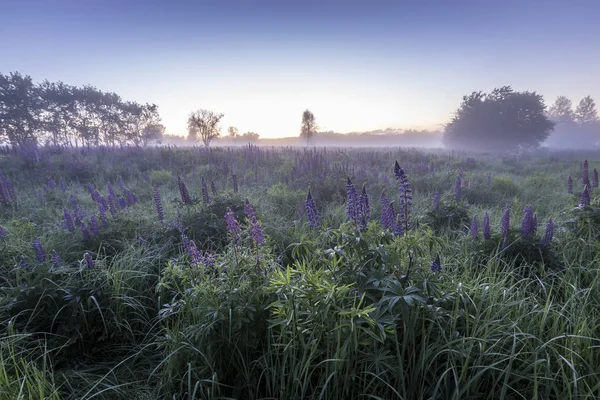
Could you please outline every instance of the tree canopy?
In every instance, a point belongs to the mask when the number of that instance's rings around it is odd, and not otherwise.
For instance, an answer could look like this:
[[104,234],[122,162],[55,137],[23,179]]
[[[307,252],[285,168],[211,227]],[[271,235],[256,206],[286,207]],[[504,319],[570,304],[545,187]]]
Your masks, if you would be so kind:
[[300,137],[305,139],[307,146],[311,140],[314,134],[318,128],[317,127],[316,120],[314,114],[308,109],[303,112],[302,119]]
[[554,123],[546,117],[543,97],[535,92],[524,91],[520,92],[515,91],[509,86],[505,86],[486,93],[479,91],[463,97],[463,101],[450,123],[446,125],[443,139],[445,145],[451,148],[457,148],[492,151],[501,150],[509,150],[521,147],[537,147],[548,138],[554,127]]
[[598,115],[594,99],[590,95],[582,98],[575,109],[573,109],[573,102],[565,96],[558,96],[554,103],[549,109],[548,114],[549,118],[556,124],[555,131],[550,137],[547,142],[550,146],[557,146],[571,148],[597,146],[600,144],[600,119]]
[[211,141],[219,137],[220,135],[220,129],[218,125],[224,114],[220,113],[216,113],[212,111],[204,109],[200,109],[191,113],[188,118],[188,128],[189,134],[188,138],[194,138],[202,140],[205,146],[208,147]]

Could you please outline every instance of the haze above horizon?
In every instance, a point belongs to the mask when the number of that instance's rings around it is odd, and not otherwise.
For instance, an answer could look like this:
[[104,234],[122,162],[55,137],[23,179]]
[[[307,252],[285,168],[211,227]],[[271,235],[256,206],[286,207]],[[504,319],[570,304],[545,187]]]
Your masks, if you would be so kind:
[[240,132],[255,131],[263,138],[297,136],[303,110],[309,108],[314,114],[321,129],[345,132],[391,128],[438,128],[448,121],[466,93],[507,85],[541,93],[549,106],[559,94],[571,98],[575,104],[587,94],[600,99],[600,79],[596,78],[600,55],[600,2],[594,1],[429,1],[414,2],[354,1],[188,1],[131,1],[126,4],[113,0],[103,2],[2,0],[0,4],[6,17],[0,27],[0,72],[18,71],[32,76],[37,82],[46,79],[77,85],[90,84],[104,91],[114,91],[125,99],[157,104],[168,133],[185,135],[187,114],[201,107],[226,114],[221,124],[224,134],[228,126],[237,126]]

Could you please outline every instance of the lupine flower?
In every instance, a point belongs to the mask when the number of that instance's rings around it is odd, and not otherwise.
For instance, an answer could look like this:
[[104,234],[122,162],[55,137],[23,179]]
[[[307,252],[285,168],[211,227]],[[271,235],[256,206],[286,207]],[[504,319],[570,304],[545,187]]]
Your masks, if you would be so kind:
[[156,209],[158,216],[159,221],[163,221],[165,217],[164,213],[164,209],[163,209],[161,196],[159,190],[157,186],[154,186],[154,200]]
[[48,179],[48,188],[51,189],[56,189],[57,187],[57,186],[54,180],[50,177]]
[[217,192],[215,184],[213,180],[212,179],[210,184],[211,188],[211,191],[214,197],[215,196],[217,195]]
[[584,160],[582,171],[582,182],[583,184],[588,186],[589,187],[591,186],[589,178],[589,172],[588,159]]
[[593,171],[592,182],[592,186],[594,187],[598,187],[599,185],[599,177],[598,172],[596,168],[595,167]]
[[508,206],[509,205],[507,205],[504,210],[501,220],[501,235],[502,237],[507,238],[509,233],[510,225],[510,210]]
[[132,206],[136,204],[137,202],[137,198],[134,193],[129,190],[127,190],[126,193],[126,198],[127,206]]
[[383,229],[387,229],[392,230],[394,229],[395,221],[396,219],[394,210],[393,205],[389,200],[384,189],[380,196],[381,210],[382,208],[381,215],[381,224]]
[[263,232],[261,227],[260,224],[255,217],[254,217],[252,221],[251,222],[250,229],[250,233],[254,241],[259,244],[264,244],[265,240]]
[[43,248],[43,246],[40,239],[36,237],[33,241],[32,244],[33,249],[38,263],[43,263],[46,259],[46,254]]
[[93,216],[90,218],[89,229],[93,236],[98,236],[100,233],[98,222],[95,216]]
[[491,234],[490,219],[488,214],[487,211],[484,215],[483,222],[483,235],[484,239],[489,240],[491,239]]
[[117,199],[117,203],[120,210],[122,210],[126,208],[128,204],[127,203],[126,199],[122,197],[120,197]]
[[202,198],[204,203],[208,203],[209,201],[209,195],[207,186],[206,182],[204,178],[202,178],[201,181],[201,188]]
[[181,177],[181,176],[178,175],[177,177],[179,190],[182,202],[186,205],[191,205],[192,201],[186,184]]
[[227,208],[227,210],[225,216],[226,223],[227,227],[227,229],[233,237],[237,240],[239,239],[241,231],[240,228],[239,224],[235,218],[235,216],[231,208]]
[[473,240],[477,239],[479,229],[478,226],[478,222],[476,218],[475,217],[472,219],[471,226],[471,236]]
[[580,204],[582,207],[589,206],[590,204],[590,195],[587,184],[586,184],[582,193],[581,192],[580,200]]
[[405,231],[404,221],[400,214],[398,214],[395,221],[393,235],[396,236],[402,236],[404,235]]
[[535,236],[537,232],[538,222],[537,218],[537,214],[533,214],[532,223],[532,232],[534,236]]
[[394,168],[394,172],[395,176],[398,181],[399,197],[399,214],[403,224],[404,224],[403,233],[409,230],[410,222],[410,215],[412,203],[412,192],[411,185],[405,172],[399,165],[396,160]]
[[437,189],[434,193],[433,204],[433,208],[435,213],[437,214],[439,210],[440,196],[440,194],[438,190]]
[[319,216],[315,201],[313,197],[310,188],[309,189],[305,203],[305,206],[309,227],[314,228],[318,227],[320,225]]
[[204,261],[201,253],[198,249],[194,241],[192,240],[188,240],[187,243],[186,250],[188,253],[190,257],[190,262],[192,265],[196,265]]
[[553,230],[554,232],[553,226],[553,222],[551,218],[550,217],[546,225],[545,232],[543,240],[543,242],[546,246],[550,246],[551,243],[553,239]]
[[53,251],[51,255],[51,259],[52,267],[54,268],[58,268],[62,262],[59,254],[55,251]]
[[347,194],[347,203],[346,210],[348,219],[352,221],[356,225],[358,225],[359,219],[359,200],[356,188],[349,176],[347,178],[346,190]]
[[238,192],[238,184],[237,175],[235,174],[232,175],[233,186],[233,190],[236,195]]
[[204,252],[203,259],[204,264],[209,267],[211,267],[211,268],[215,266],[215,261],[212,255],[208,252]]
[[0,224],[0,241],[8,241],[8,230],[2,226]]
[[62,192],[66,192],[67,189],[65,180],[63,179],[65,178],[61,178],[59,184],[60,189]]
[[359,199],[360,210],[359,219],[360,217],[359,223],[359,227],[362,232],[367,231],[367,224],[370,218],[370,206],[369,199],[368,195],[366,191],[366,186],[364,183],[362,189]]
[[572,177],[570,176],[568,177],[567,188],[567,192],[570,194],[574,193],[573,192],[573,186]]
[[460,202],[461,198],[461,189],[462,187],[461,182],[462,178],[460,174],[459,174],[456,179],[455,182],[455,198],[456,202]]
[[74,230],[74,224],[72,216],[70,212],[66,209],[64,209],[64,218],[65,226],[69,232],[73,232]]
[[533,210],[531,206],[527,206],[524,208],[524,212],[521,227],[521,235],[525,238],[529,238],[533,236],[534,230]]
[[99,207],[100,221],[101,221],[103,226],[105,227],[108,226],[108,221],[106,211],[107,211],[106,202],[104,199],[101,200],[104,200],[99,203]]
[[249,221],[252,221],[255,217],[255,212],[253,207],[247,198],[245,201],[244,212]]
[[85,252],[83,261],[85,266],[89,269],[93,269],[95,267],[95,263],[93,259],[91,254],[89,252]]
[[109,193],[107,196],[110,213],[114,216],[117,212],[117,202],[115,197],[113,193]]
[[437,273],[441,273],[442,269],[441,262],[439,255],[438,254],[430,266],[430,270]]
[[121,176],[119,175],[117,179],[118,181],[119,186],[121,190],[121,191],[125,192],[126,190],[124,183],[124,182]]
[[80,225],[80,229],[84,238],[84,239],[88,240],[91,239],[92,235],[90,232],[89,228],[83,223]]

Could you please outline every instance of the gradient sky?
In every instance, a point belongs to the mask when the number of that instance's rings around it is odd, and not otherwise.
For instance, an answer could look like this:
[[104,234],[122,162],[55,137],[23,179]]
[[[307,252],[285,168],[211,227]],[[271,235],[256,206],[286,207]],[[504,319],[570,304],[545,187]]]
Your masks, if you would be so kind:
[[194,109],[205,108],[224,113],[223,132],[232,124],[242,132],[253,131],[264,137],[297,136],[303,109],[311,109],[321,129],[342,132],[387,128],[438,128],[449,120],[464,95],[476,90],[489,90],[497,86],[511,85],[518,90],[534,90],[544,95],[547,105],[559,95],[569,96],[575,104],[588,93],[600,103],[600,1],[511,0],[315,1],[255,1],[251,0],[177,1],[127,1],[101,0],[54,1],[0,0],[0,72],[20,71],[38,80],[60,80],[73,85],[91,84],[104,91],[114,91],[125,99],[157,104],[168,133],[185,134],[187,114]]

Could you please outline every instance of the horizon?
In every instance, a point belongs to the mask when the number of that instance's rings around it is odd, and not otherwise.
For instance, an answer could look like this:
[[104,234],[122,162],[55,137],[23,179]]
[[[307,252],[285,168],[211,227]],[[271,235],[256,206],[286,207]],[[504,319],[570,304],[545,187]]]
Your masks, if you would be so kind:
[[225,114],[220,127],[224,135],[228,126],[236,126],[240,132],[256,132],[264,139],[298,136],[302,110],[311,109],[321,130],[348,133],[390,128],[438,130],[451,119],[464,94],[506,85],[543,94],[547,107],[560,95],[567,95],[575,104],[587,94],[600,99],[600,81],[591,78],[600,55],[591,51],[600,44],[600,28],[593,21],[600,4],[592,1],[565,3],[552,0],[527,2],[510,1],[501,3],[465,1],[458,5],[433,0],[418,4],[305,1],[301,3],[259,1],[250,4],[241,1],[193,3],[189,2],[166,3],[159,1],[91,4],[66,1],[50,4],[40,1],[8,1],[4,6],[10,18],[0,29],[0,34],[13,40],[2,42],[0,72],[18,71],[40,81],[47,79],[75,85],[88,84],[120,95],[123,99],[157,104],[167,134],[187,135],[186,120],[189,113],[201,107]]

